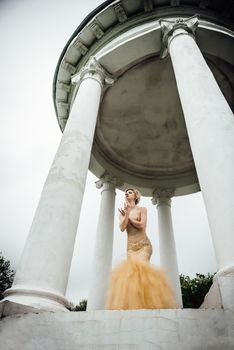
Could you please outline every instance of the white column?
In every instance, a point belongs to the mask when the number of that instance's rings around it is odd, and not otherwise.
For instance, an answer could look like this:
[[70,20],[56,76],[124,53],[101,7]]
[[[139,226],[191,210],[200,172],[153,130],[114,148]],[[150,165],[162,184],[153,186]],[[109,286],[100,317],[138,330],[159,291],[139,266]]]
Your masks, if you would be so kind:
[[160,190],[155,190],[153,194],[152,203],[157,205],[158,215],[159,244],[160,262],[161,267],[165,269],[172,286],[174,293],[176,301],[178,307],[183,307],[180,281],[178,267],[176,249],[174,237],[172,220],[171,211],[171,198],[175,192],[170,189],[162,189]]
[[48,310],[66,310],[67,301],[64,297],[66,290],[77,229],[89,163],[100,99],[103,85],[107,76],[105,72],[95,59],[91,58],[86,66],[73,79],[75,83],[79,83],[79,88],[57,152],[45,183],[20,263],[18,267],[12,288],[5,292],[5,299],[22,305]]
[[194,17],[184,21],[169,22],[161,21],[162,30],[164,34],[163,42],[168,47],[173,66],[190,142],[198,177],[206,208],[220,274],[229,275],[228,284],[232,279],[232,296],[229,301],[234,309],[234,240],[234,208],[233,204],[234,192],[234,119],[233,114],[218,85],[195,41],[194,33],[199,21]]
[[115,196],[116,178],[114,178],[109,175],[106,175],[96,182],[97,188],[102,188],[101,193],[101,201],[98,224],[97,227],[96,239],[93,263],[93,270],[90,289],[88,299],[87,310],[101,310],[105,309],[105,302],[109,276],[112,264],[113,238],[114,221],[115,201]]

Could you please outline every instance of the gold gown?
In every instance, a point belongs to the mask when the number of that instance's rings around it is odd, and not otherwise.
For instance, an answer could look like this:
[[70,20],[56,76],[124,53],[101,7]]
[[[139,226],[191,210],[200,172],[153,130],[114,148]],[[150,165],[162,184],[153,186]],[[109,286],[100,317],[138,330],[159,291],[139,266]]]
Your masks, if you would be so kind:
[[111,310],[140,309],[151,309],[172,308],[176,308],[176,305],[171,286],[163,270],[156,268],[150,264],[150,258],[152,254],[152,248],[151,243],[145,233],[143,238],[135,242],[128,241],[127,250],[127,259],[118,265],[111,273],[106,302],[106,309]]

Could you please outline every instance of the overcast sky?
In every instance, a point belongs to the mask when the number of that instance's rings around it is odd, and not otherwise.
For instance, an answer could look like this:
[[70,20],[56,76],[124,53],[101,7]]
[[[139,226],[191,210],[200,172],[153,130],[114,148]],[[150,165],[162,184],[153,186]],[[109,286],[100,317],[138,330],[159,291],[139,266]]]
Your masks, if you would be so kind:
[[[1,189],[0,204],[1,217],[0,224],[0,249],[5,257],[11,261],[12,267],[16,268],[25,243],[44,182],[61,138],[61,133],[57,123],[52,98],[52,84],[55,68],[61,52],[69,38],[86,15],[103,1],[88,0],[84,1],[72,0],[0,0],[0,31],[1,53],[0,75],[1,121],[0,156],[1,163],[0,182]],[[173,198],[172,203],[172,213],[178,260],[179,272],[192,276],[196,273],[216,272],[216,261],[201,192],[188,196]],[[100,192],[96,188],[94,183],[97,179],[89,172],[73,258],[67,294],[68,299],[76,303],[87,296],[89,285],[100,199]],[[157,218],[156,208],[151,204],[150,198],[142,198],[141,205],[148,207],[148,226],[147,231],[154,248],[154,253],[151,260],[153,264],[159,265]],[[126,241],[126,234],[120,233],[118,226],[118,219],[117,208],[121,206],[124,196],[122,192],[117,191],[113,261],[114,265],[125,257]]]

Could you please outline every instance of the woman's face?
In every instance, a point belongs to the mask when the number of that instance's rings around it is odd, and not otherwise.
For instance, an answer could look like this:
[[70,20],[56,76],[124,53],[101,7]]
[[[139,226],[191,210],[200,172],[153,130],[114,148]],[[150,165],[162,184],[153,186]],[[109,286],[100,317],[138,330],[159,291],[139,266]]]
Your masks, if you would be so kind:
[[128,189],[125,193],[125,195],[126,199],[131,200],[133,199],[134,201],[136,198],[135,192],[131,189]]

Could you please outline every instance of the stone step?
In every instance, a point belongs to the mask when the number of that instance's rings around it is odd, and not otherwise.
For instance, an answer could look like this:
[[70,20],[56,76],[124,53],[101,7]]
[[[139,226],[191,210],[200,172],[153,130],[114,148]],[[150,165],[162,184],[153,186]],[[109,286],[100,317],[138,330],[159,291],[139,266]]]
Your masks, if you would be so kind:
[[35,314],[24,314],[5,317],[0,320],[0,338],[1,350],[11,350],[15,349],[26,350],[68,350],[79,349],[86,350],[90,349],[127,350],[137,349],[148,350],[156,349],[165,350],[216,349],[229,350],[234,349],[234,311],[219,309],[189,309],[167,310],[138,310],[116,311],[74,312],[67,313],[61,312],[43,312]]

